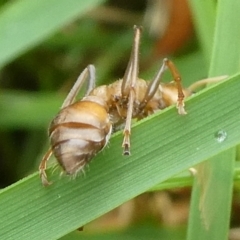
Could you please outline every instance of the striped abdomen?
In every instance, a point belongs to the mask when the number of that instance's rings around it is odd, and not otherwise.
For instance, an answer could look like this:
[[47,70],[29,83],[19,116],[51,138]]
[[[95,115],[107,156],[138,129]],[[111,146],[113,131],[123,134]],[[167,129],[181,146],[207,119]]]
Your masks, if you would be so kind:
[[112,127],[107,110],[103,105],[93,101],[83,100],[75,103],[65,108],[63,108],[52,122],[49,129],[49,133],[53,152],[60,165],[66,173],[71,175],[79,172],[92,158],[95,155],[106,145],[110,136]]

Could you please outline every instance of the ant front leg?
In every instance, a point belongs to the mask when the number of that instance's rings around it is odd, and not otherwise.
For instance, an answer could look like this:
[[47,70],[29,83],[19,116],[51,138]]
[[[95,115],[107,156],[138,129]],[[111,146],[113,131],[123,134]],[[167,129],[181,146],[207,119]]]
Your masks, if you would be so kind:
[[180,75],[177,70],[175,66],[171,61],[166,58],[163,61],[161,68],[159,70],[153,79],[149,84],[144,97],[141,103],[140,104],[140,110],[143,110],[147,104],[153,97],[160,85],[162,76],[166,69],[169,68],[170,72],[171,72],[174,79],[174,81],[176,85],[178,93],[177,106],[179,115],[180,114],[186,114],[186,112],[184,108],[184,98],[183,89],[181,83],[181,79]]
[[173,62],[166,58],[163,60],[166,65],[169,69],[172,75],[177,88],[178,94],[177,105],[178,113],[181,115],[187,114],[187,113],[184,108],[184,95],[182,86],[181,81],[181,77],[177,69],[173,63]]
[[[76,97],[87,78],[89,75],[89,80],[87,90],[85,96],[89,94],[90,91],[94,88],[95,84],[95,67],[92,65],[90,65],[82,71],[74,85],[68,94],[61,107],[61,109],[62,109],[70,105],[74,102]],[[49,149],[44,156],[40,163],[39,168],[39,174],[43,185],[46,186],[50,185],[52,183],[48,181],[48,180],[46,172],[47,162],[51,156],[52,154],[52,148],[49,148]]]
[[197,88],[205,86],[208,84],[212,84],[217,83],[221,81],[226,79],[229,76],[227,75],[221,75],[223,76],[212,77],[200,80],[196,82],[195,82],[187,88],[190,93],[193,93]]
[[131,123],[133,112],[133,108],[135,100],[135,89],[138,76],[139,61],[138,59],[139,49],[141,30],[141,28],[134,26],[134,38],[132,50],[128,66],[124,75],[121,88],[122,96],[123,99],[127,99],[128,103],[127,104],[127,110],[126,121],[123,133],[124,137],[122,145],[123,149],[123,154],[126,155],[130,155],[130,141],[131,127]]

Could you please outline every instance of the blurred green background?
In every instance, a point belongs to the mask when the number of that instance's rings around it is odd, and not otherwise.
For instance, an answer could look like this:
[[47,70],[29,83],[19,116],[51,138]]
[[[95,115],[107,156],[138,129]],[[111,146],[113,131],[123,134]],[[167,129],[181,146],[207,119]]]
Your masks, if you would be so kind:
[[[146,80],[151,79],[159,67],[163,57],[169,57],[174,60],[182,75],[185,86],[207,76],[207,66],[209,61],[204,44],[199,37],[199,32],[194,27],[194,17],[186,0],[156,1],[137,0],[131,1],[114,0],[102,1],[92,0],[87,3],[71,0],[68,5],[66,1],[24,1],[0,1],[0,140],[0,188],[3,188],[36,171],[41,158],[48,147],[47,128],[50,121],[57,112],[64,98],[81,71],[89,64],[94,64],[97,72],[97,85],[107,84],[119,79],[123,76],[128,61],[132,43],[133,25],[142,25],[144,30],[141,42],[140,65],[140,76]],[[190,190],[185,188],[156,193],[147,193],[129,202],[105,216],[86,226],[84,232],[75,232],[61,239],[77,239],[81,236],[87,239],[117,239],[183,239],[186,234],[186,225],[190,195]],[[238,222],[233,214],[232,223]],[[168,73],[165,79],[169,80]]]

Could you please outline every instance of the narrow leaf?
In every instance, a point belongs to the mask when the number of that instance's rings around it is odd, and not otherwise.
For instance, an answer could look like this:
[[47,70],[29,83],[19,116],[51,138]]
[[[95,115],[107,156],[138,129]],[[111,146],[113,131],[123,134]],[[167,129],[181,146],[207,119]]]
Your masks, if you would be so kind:
[[[197,171],[196,178],[194,185],[193,196],[191,205],[190,218],[188,232],[188,239],[220,239],[224,240],[228,238],[232,193],[234,169],[236,154],[235,148],[229,149],[201,164],[196,167]],[[239,71],[240,52],[239,41],[240,33],[236,26],[236,22],[240,13],[240,1],[232,1],[231,4],[226,0],[220,0],[218,3],[218,7],[216,28],[211,65],[210,70],[210,75],[213,76],[224,74],[233,74]],[[225,124],[223,119],[220,120],[222,121],[219,125],[219,131],[215,134],[216,139],[220,144],[228,139],[228,132],[224,126]],[[235,122],[239,122],[238,114],[236,114]],[[226,101],[232,102],[232,98],[230,96]],[[221,105],[219,105],[218,111],[222,112]]]
[[[57,239],[87,223],[134,197],[146,191],[157,184],[213,156],[234,146],[240,142],[239,124],[235,119],[240,117],[240,103],[238,99],[240,84],[240,77],[239,75],[205,90],[186,101],[186,108],[189,113],[185,116],[179,116],[174,106],[139,122],[132,128],[132,155],[128,157],[122,156],[121,144],[122,140],[122,133],[118,133],[113,136],[105,150],[98,154],[90,164],[85,177],[80,177],[72,181],[67,178],[59,178],[59,172],[52,173],[52,168],[48,172],[49,178],[55,183],[45,189],[41,184],[37,173],[30,176],[5,189],[0,192],[0,218],[2,222],[0,226],[0,234],[2,239]],[[227,139],[219,144],[215,137],[215,133],[224,128],[228,135]],[[226,101],[230,97],[232,101]]]
[[34,0],[22,0],[18,1],[12,1],[3,7],[0,12],[0,64],[0,68],[21,54],[25,52],[48,37],[56,31],[71,21],[79,17],[87,11],[102,2],[104,0],[90,0],[86,1],[70,0],[40,0],[42,1]]

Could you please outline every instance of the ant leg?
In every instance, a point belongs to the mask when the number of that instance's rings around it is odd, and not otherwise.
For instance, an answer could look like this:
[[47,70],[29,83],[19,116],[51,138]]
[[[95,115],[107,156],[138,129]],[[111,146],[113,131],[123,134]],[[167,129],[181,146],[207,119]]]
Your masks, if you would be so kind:
[[130,91],[131,87],[133,84],[134,79],[133,78],[134,74],[135,75],[137,79],[137,77],[139,65],[138,55],[139,53],[140,37],[141,33],[141,27],[135,26],[134,27],[134,38],[133,45],[130,57],[127,68],[124,75],[122,84],[121,89],[122,97],[124,98],[128,98]]
[[130,58],[123,80],[121,88],[123,98],[128,99],[127,112],[126,121],[125,126],[123,131],[124,137],[122,145],[123,149],[123,154],[126,155],[130,155],[130,140],[131,128],[131,124],[133,109],[135,98],[135,87],[138,75],[139,60],[138,59],[141,30],[139,27],[134,26],[134,37],[133,46]]
[[198,87],[204,86],[208,84],[216,83],[226,79],[229,76],[227,75],[222,75],[224,76],[220,76],[208,78],[200,80],[196,82],[195,82],[187,88],[192,94]]
[[68,106],[74,102],[76,97],[80,90],[82,86],[86,80],[89,74],[89,81],[87,90],[86,95],[94,88],[95,84],[95,67],[92,65],[88,65],[88,67],[83,70],[77,79],[75,83],[72,88],[68,94],[61,107],[61,109]]
[[[89,65],[88,67],[83,70],[77,79],[75,83],[72,88],[68,94],[61,107],[61,109],[66,107],[73,103],[82,86],[86,80],[89,74],[88,86],[87,90],[86,95],[94,88],[95,84],[95,68],[93,65]],[[50,148],[46,153],[40,163],[39,168],[39,174],[43,185],[46,186],[52,184],[48,181],[46,172],[47,162],[52,154],[52,149]]]
[[49,183],[46,173],[45,169],[46,171],[47,162],[51,156],[52,154],[52,150],[50,147],[49,149],[45,154],[43,158],[40,163],[39,168],[39,175],[41,179],[43,185],[46,186],[50,185],[51,183],[50,181]]
[[94,65],[88,65],[87,70],[88,68],[89,76],[89,77],[87,89],[85,96],[86,96],[95,88],[95,84],[96,78],[95,69]]
[[166,65],[169,69],[172,75],[178,91],[178,95],[177,104],[178,113],[182,115],[186,114],[186,112],[184,108],[184,97],[183,89],[181,83],[181,77],[178,71],[172,61],[171,61],[166,58],[165,57],[164,61]]
[[167,67],[166,66],[166,61],[164,60],[160,69],[157,73],[153,79],[149,84],[147,90],[143,99],[139,106],[140,109],[144,109],[147,104],[152,98],[156,92],[160,84],[162,76]]
[[123,131],[124,137],[122,145],[123,149],[123,155],[130,155],[130,142],[131,126],[131,122],[133,109],[133,105],[135,98],[135,90],[136,89],[132,88],[130,90],[128,102],[128,106],[126,120],[125,126]]

